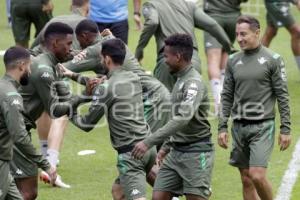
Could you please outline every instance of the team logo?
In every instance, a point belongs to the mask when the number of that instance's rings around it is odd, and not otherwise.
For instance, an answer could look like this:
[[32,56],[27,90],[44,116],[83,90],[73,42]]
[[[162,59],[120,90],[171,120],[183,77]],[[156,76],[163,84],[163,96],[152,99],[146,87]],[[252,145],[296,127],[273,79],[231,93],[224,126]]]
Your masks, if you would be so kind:
[[137,195],[141,193],[138,189],[133,189],[131,193],[131,196],[133,196]]
[[262,65],[263,64],[267,61],[264,57],[260,57],[259,59],[258,57],[258,62]]
[[43,75],[42,73],[41,78],[49,78],[50,76],[51,75],[47,72],[43,72]]
[[22,175],[23,173],[23,171],[19,169],[17,169],[16,172],[17,175]]
[[235,64],[238,65],[243,65],[243,64],[242,60],[240,60]]
[[13,100],[13,101],[11,105],[21,105],[21,102],[17,99]]
[[205,45],[207,48],[212,46],[212,43],[208,42],[206,42]]

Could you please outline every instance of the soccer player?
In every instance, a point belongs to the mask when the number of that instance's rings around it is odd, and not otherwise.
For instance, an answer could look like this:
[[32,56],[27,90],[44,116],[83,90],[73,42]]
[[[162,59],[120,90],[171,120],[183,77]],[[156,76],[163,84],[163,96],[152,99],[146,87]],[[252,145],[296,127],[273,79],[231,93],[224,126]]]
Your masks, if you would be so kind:
[[[169,118],[169,112],[170,102],[169,91],[164,87],[165,86],[152,76],[146,73],[141,68],[139,64],[127,47],[126,48],[126,55],[122,69],[133,72],[139,76],[142,85],[143,91],[144,115],[145,119],[149,125],[152,133],[154,132],[165,124]],[[82,59],[77,58],[77,56],[71,61],[64,63],[65,67],[75,72],[93,71],[97,74],[106,74],[106,71],[99,56],[100,55],[103,41],[112,39],[114,36],[109,35],[99,40],[100,39],[95,36],[99,34],[97,27],[95,23],[89,20],[85,20],[80,22],[76,28],[76,32],[77,38],[80,43],[82,48],[86,48],[83,51],[85,55]],[[114,199],[122,199],[122,195],[121,189],[116,182],[113,186],[113,195]],[[150,184],[153,184],[154,178],[152,171],[148,176],[148,180]]]
[[239,169],[243,186],[243,196],[245,200],[256,200],[260,199],[269,200],[273,200],[271,185],[266,176],[268,164],[274,144],[275,132],[275,112],[274,107],[277,100],[280,116],[281,125],[278,140],[281,152],[289,147],[291,141],[290,130],[290,120],[289,97],[287,87],[287,80],[283,60],[280,55],[274,52],[260,44],[260,25],[258,20],[251,16],[242,16],[238,18],[236,26],[236,35],[241,51],[230,56],[227,65],[223,90],[221,96],[222,111],[220,116],[218,142],[221,147],[228,148],[228,133],[227,126],[228,118],[231,116],[233,120],[232,131],[232,150],[229,163]]
[[155,36],[157,48],[157,62],[154,71],[154,76],[159,80],[171,91],[176,80],[169,72],[164,60],[163,52],[164,40],[169,36],[176,33],[182,33],[191,34],[193,39],[193,46],[194,48],[192,62],[194,68],[200,72],[200,59],[198,53],[198,48],[196,38],[194,32],[194,26],[210,33],[223,45],[225,52],[230,52],[231,46],[231,42],[222,28],[216,21],[204,13],[201,8],[191,1],[175,0],[150,0],[143,4],[143,13],[145,20],[143,29],[136,49],[135,56],[140,62],[143,58],[143,52],[148,43],[153,35]]
[[[225,70],[226,63],[228,55],[223,49],[221,44],[210,34],[208,32],[204,32],[204,43],[207,60],[208,70],[208,74],[209,78],[214,101],[215,114],[218,115],[219,111],[220,99],[220,95],[224,78]],[[222,1],[218,0],[205,0],[203,7],[205,13],[217,21],[219,25],[223,28],[227,35],[230,39],[232,46],[235,40],[235,27],[237,18],[241,15],[241,11],[240,4],[248,0],[237,0],[239,1],[225,0]]]
[[[31,136],[29,130],[35,125],[28,122],[23,106],[23,101],[22,97],[17,90],[20,85],[27,85],[30,72],[30,55],[28,51],[20,47],[10,47],[4,55],[4,60],[6,71],[4,76],[0,80],[0,127],[1,125],[0,137],[0,200],[8,199],[21,200],[21,199],[28,200],[32,200],[36,198],[37,193],[32,193],[31,190],[37,190],[37,187],[31,188],[31,184],[27,182],[28,185],[18,191],[15,182],[10,173],[9,164],[13,156],[13,151],[19,151],[26,156],[28,165],[24,165],[24,169],[30,168],[34,165],[39,167],[48,172],[53,181],[56,177],[56,168],[51,166],[49,162],[42,155],[37,153],[31,142]],[[26,172],[18,168],[17,169],[16,173],[21,174]],[[17,148],[13,147],[14,144]]]
[[[126,45],[126,55],[122,69],[133,72],[139,76],[143,89],[143,97],[145,113],[145,117],[147,122],[150,126],[152,132],[156,131],[159,128],[166,123],[169,115],[167,110],[166,112],[163,107],[169,105],[169,93],[167,89],[156,79],[150,75],[146,74],[132,54]],[[64,63],[64,66],[74,72],[94,71],[97,74],[102,74],[106,75],[107,71],[101,63],[102,61],[99,56],[101,52],[102,44],[105,40],[109,40],[115,38],[111,35],[101,38],[96,37],[99,33],[96,24],[90,20],[85,20],[80,22],[75,30],[77,38],[82,48],[86,48],[83,51],[85,55],[80,58],[76,56],[73,60]]]
[[[59,156],[59,152],[63,141],[64,135],[68,120],[65,116],[61,118],[51,120],[50,116],[45,111],[38,120],[37,123],[37,130],[39,135],[41,152],[47,157],[51,164],[56,166],[58,164]],[[51,19],[44,27],[35,39],[31,47],[31,54],[36,56],[44,51],[44,47],[45,39],[44,37],[45,31],[50,24],[56,22],[61,22],[66,24],[70,26],[74,30],[79,22],[85,19],[88,13],[89,9],[89,0],[72,0],[71,9],[72,13],[68,15],[63,15],[57,16]],[[80,46],[74,34],[72,44],[72,50],[79,50]],[[43,171],[41,175],[43,179]]]
[[265,5],[267,12],[267,24],[268,24],[264,34],[262,38],[262,44],[267,47],[268,47],[273,39],[276,35],[279,28],[284,26],[287,29],[291,36],[291,48],[295,58],[295,60],[299,70],[300,70],[300,25],[296,24],[295,20],[290,11],[290,3],[291,3],[295,4],[300,10],[300,0],[265,0]]
[[[158,173],[154,186],[153,199],[158,200],[166,200],[171,199],[174,194],[179,195],[185,195],[187,200],[201,200],[208,199],[211,193],[210,188],[211,176],[214,160],[214,150],[211,138],[210,125],[207,118],[209,107],[209,100],[206,87],[200,75],[192,66],[191,60],[193,53],[193,41],[191,36],[186,34],[173,34],[165,40],[164,54],[165,60],[169,67],[170,73],[177,78],[172,94],[172,116],[165,126],[159,129],[151,135],[135,145],[132,154],[135,158],[140,159],[144,156],[148,149],[170,138],[169,142],[164,143],[157,156],[160,163],[164,157],[163,163]],[[174,147],[170,152],[170,146]]]
[[[72,0],[71,9],[71,14],[67,15],[63,15],[57,16],[53,18],[48,22],[37,36],[31,46],[32,51],[30,52],[36,55],[43,52],[42,51],[42,47],[38,45],[43,44],[44,40],[44,34],[46,29],[51,23],[56,22],[61,22],[67,24],[75,31],[75,29],[79,22],[85,19],[88,14],[89,10],[89,0]],[[77,40],[74,36],[72,45],[72,49],[78,50],[81,48],[80,47]]]
[[53,4],[51,0],[11,0],[11,9],[12,29],[13,33],[16,44],[25,48],[28,48],[28,45],[30,37],[30,32],[31,22],[35,25],[36,30],[35,37],[41,31],[44,26],[52,17]]
[[[60,83],[61,79],[55,67],[59,61],[63,61],[68,56],[72,42],[73,31],[72,28],[65,24],[58,22],[50,24],[45,32],[45,42],[47,51],[39,56],[34,58],[31,67],[31,73],[29,77],[29,84],[25,86],[21,86],[18,92],[22,95],[24,103],[24,108],[28,116],[28,120],[33,124],[41,115],[45,111],[53,118],[62,116],[68,114],[72,111],[72,107],[69,106],[77,103],[78,98],[72,96],[67,88],[64,84]],[[37,184],[37,172],[38,174],[37,166],[33,163],[31,163],[21,149],[20,150],[17,144],[14,153],[13,160],[11,166],[12,174],[16,180],[18,188],[22,191],[27,188],[31,188],[32,192],[36,192]]]
[[93,99],[88,114],[81,116],[75,112],[72,118],[73,123],[84,131],[88,131],[92,130],[99,120],[105,115],[107,119],[109,127],[111,140],[113,148],[118,152],[118,160],[117,167],[119,171],[119,177],[120,183],[124,191],[126,199],[131,200],[146,200],[146,175],[151,169],[155,162],[156,149],[152,148],[141,160],[136,160],[131,157],[131,151],[136,143],[150,134],[150,129],[144,118],[144,113],[142,97],[142,86],[138,76],[131,72],[124,70],[122,66],[126,55],[126,45],[119,39],[111,39],[102,43],[101,58],[102,64],[108,71],[108,80],[96,86],[93,92]]

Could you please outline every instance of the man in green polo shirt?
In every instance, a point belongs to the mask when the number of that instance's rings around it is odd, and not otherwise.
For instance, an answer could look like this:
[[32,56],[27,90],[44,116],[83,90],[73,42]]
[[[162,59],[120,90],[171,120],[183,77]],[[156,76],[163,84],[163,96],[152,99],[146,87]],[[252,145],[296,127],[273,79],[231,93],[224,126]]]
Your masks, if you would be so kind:
[[280,117],[280,131],[278,143],[282,152],[289,147],[291,141],[290,130],[290,120],[289,97],[287,87],[287,79],[283,60],[280,55],[263,46],[260,42],[260,25],[258,20],[251,16],[242,16],[238,18],[236,26],[236,35],[241,51],[230,56],[227,65],[223,89],[221,97],[222,108],[219,123],[219,128],[218,143],[223,148],[228,148],[228,128],[227,123],[230,116],[233,120],[232,131],[232,136],[233,140],[229,163],[239,169],[243,186],[243,195],[244,199],[259,200],[259,199],[272,200],[273,197],[271,185],[266,176],[268,163],[273,149],[275,138],[275,104],[277,100]]

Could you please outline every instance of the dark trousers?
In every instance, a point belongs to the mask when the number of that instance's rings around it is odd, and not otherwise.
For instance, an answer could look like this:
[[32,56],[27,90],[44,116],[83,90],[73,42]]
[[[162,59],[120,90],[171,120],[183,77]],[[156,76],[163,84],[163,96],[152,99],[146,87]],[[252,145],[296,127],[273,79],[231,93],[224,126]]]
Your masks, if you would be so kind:
[[127,19],[122,21],[113,23],[101,23],[97,22],[98,28],[101,33],[106,28],[110,29],[110,30],[116,38],[119,38],[127,44],[128,42],[128,32],[129,28],[128,24],[128,20]]

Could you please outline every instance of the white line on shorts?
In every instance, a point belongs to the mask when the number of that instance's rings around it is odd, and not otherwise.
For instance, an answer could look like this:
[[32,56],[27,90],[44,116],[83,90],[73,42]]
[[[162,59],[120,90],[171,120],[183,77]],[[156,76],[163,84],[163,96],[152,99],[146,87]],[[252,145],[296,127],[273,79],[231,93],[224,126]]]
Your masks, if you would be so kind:
[[5,53],[5,51],[1,50],[0,51],[0,56],[3,56]]
[[300,139],[299,139],[295,147],[295,149],[293,153],[291,161],[289,162],[288,169],[286,170],[281,182],[281,184],[278,190],[275,200],[289,200],[291,196],[292,190],[293,192],[293,187],[297,180],[298,174],[300,170]]

